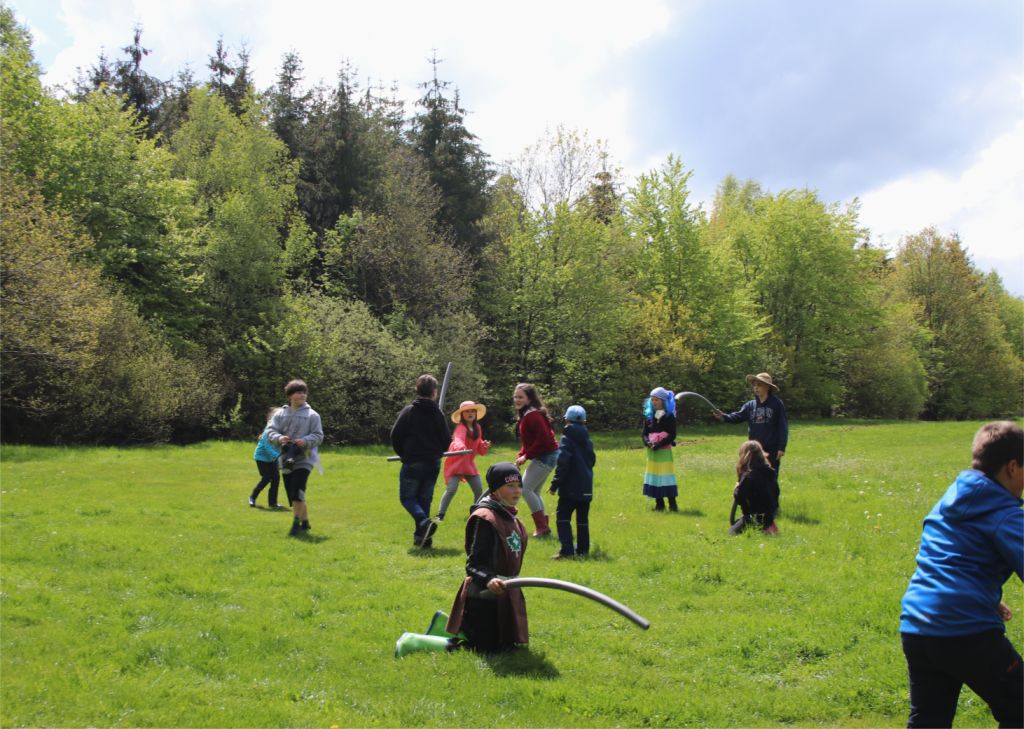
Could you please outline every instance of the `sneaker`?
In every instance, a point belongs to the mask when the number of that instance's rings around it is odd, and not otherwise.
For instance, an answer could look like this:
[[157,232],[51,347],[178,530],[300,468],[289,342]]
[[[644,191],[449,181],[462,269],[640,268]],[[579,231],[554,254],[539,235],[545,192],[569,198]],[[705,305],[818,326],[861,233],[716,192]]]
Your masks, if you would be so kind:
[[425,525],[421,534],[421,538],[425,541],[430,539],[436,531],[438,527],[438,523],[432,520],[427,520],[426,525]]
[[289,532],[289,536],[300,536],[302,533],[302,529],[300,523],[293,523],[293,524]]
[[435,518],[434,520],[437,522],[441,522],[444,520],[445,514],[443,513],[438,513]]
[[764,529],[764,533],[771,535],[776,535],[780,532],[777,527],[774,522]]
[[256,502],[254,496],[250,496],[248,499],[248,503],[250,507],[254,507],[256,506]]
[[309,531],[311,528],[310,524],[308,520],[301,522],[300,527],[303,531]]

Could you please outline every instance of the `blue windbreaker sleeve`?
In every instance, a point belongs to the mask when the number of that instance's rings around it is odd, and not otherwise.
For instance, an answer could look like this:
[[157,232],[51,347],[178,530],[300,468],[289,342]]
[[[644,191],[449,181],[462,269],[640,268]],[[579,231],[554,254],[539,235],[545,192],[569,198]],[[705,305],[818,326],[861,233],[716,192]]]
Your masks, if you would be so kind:
[[551,483],[550,490],[557,492],[561,484],[568,476],[568,474],[572,467],[575,446],[567,436],[563,435],[560,440],[559,449],[554,476]]
[[1024,511],[1018,508],[1012,511],[997,527],[994,534],[996,548],[1021,580],[1024,580]]
[[779,437],[778,446],[778,450],[785,451],[788,443],[788,436],[789,432],[788,425],[788,418],[784,404],[780,401],[778,427]]
[[725,421],[731,423],[745,422],[749,420],[751,411],[754,405],[754,401],[751,400],[744,403],[740,410],[732,413],[724,414],[723,419]]

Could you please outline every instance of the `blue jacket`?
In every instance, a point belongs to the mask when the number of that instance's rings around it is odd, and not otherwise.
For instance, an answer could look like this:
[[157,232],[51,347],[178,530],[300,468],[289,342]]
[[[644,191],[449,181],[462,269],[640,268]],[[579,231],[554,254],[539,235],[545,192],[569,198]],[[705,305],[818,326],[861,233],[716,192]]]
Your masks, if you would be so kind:
[[571,423],[566,425],[560,442],[555,472],[550,489],[554,493],[559,493],[564,497],[580,501],[588,502],[592,500],[593,482],[593,467],[596,461],[596,456],[586,426],[579,424]]
[[268,430],[265,428],[256,446],[254,453],[254,460],[266,462],[272,462],[277,460],[280,455],[280,450],[273,444],[269,440],[267,436]]
[[783,402],[775,395],[771,393],[762,404],[755,398],[746,402],[739,411],[724,415],[724,420],[731,423],[748,422],[748,439],[759,442],[767,453],[773,457],[777,451],[785,451],[788,443],[788,420]]
[[1002,586],[1014,571],[1024,580],[1024,512],[1020,507],[1023,502],[998,483],[979,471],[966,470],[961,473],[924,520],[922,537],[917,559],[917,566],[902,601],[900,632],[931,636],[964,636],[991,630],[1006,630],[996,608],[1002,597]]

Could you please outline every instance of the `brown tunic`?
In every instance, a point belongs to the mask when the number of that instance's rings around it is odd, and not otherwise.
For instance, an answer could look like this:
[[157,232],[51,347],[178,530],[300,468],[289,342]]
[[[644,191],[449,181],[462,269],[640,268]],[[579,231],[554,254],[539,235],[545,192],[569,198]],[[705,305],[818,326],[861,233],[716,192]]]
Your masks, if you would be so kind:
[[[449,633],[457,634],[461,628],[466,601],[480,599],[493,600],[497,603],[499,631],[499,642],[503,644],[526,644],[528,640],[528,628],[525,599],[520,588],[511,588],[501,595],[497,595],[475,584],[472,577],[466,576],[456,596],[446,628]],[[493,528],[497,535],[497,547],[494,551],[492,567],[496,573],[505,577],[515,577],[519,575],[527,541],[526,530],[513,513],[503,508],[498,511],[485,507],[477,507],[472,513],[467,523],[465,550],[470,553],[472,535],[476,527],[475,520],[483,520]]]

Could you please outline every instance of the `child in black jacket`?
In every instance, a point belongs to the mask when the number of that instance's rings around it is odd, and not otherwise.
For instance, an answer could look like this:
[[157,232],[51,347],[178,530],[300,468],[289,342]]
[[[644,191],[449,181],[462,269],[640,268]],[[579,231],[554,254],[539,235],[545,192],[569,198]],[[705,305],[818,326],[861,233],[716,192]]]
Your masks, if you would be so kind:
[[735,503],[742,509],[742,517],[734,522],[730,528],[730,534],[736,535],[742,533],[747,526],[754,525],[766,533],[774,534],[778,531],[774,521],[779,503],[779,489],[775,471],[769,464],[768,457],[760,443],[749,439],[740,447],[737,468],[738,481],[734,490]]
[[[556,469],[549,492],[553,494],[559,494],[556,516],[557,531],[561,547],[554,559],[571,558],[577,555],[586,557],[589,552],[589,527],[588,518],[593,488],[593,468],[596,458],[586,425],[586,413],[583,407],[574,404],[568,408],[564,416],[566,426],[560,442]],[[577,536],[578,540],[574,549],[571,519],[575,510],[576,516]]]

